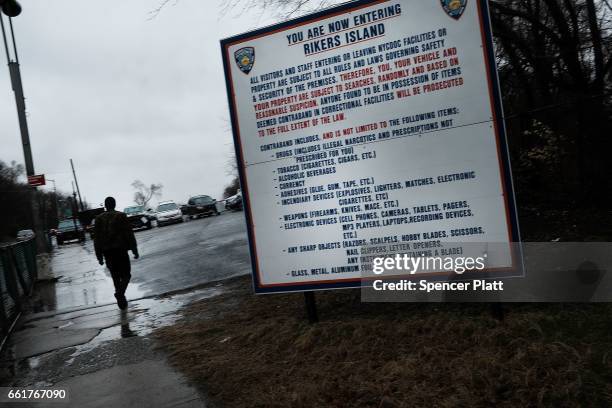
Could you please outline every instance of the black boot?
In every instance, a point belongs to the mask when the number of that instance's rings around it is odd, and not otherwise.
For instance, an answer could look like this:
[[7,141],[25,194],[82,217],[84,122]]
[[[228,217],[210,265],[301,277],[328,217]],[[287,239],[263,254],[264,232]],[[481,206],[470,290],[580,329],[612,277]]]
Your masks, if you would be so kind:
[[127,300],[124,295],[115,293],[114,295],[117,301],[117,304],[120,309],[123,310],[127,309],[128,304],[127,301]]

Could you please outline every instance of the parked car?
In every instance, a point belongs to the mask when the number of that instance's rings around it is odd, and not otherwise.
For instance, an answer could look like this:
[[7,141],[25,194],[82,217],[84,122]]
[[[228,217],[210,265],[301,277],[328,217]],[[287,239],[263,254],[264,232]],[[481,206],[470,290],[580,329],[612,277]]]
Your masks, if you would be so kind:
[[29,229],[25,229],[27,230],[19,230],[16,237],[17,241],[24,241],[29,239],[34,238],[35,234],[33,230]]
[[206,195],[200,195],[189,198],[187,205],[183,209],[183,214],[188,216],[191,218],[199,218],[203,216],[212,215],[219,215],[219,212],[216,207],[216,200]]
[[187,216],[189,211],[188,209],[188,205],[186,204],[179,204],[179,209],[180,207],[181,213],[185,216]]
[[87,232],[90,232],[90,227],[92,223],[96,217],[104,212],[104,207],[99,207],[97,208],[84,210],[78,212],[78,219],[85,228]]
[[95,218],[91,220],[90,224],[86,225],[85,227],[85,231],[90,234],[90,238],[93,239],[95,234]]
[[241,190],[239,189],[235,195],[228,197],[225,201],[225,208],[228,210],[240,211],[243,207]]
[[72,240],[77,240],[80,242],[84,242],[86,238],[85,237],[85,231],[81,224],[79,220],[75,219],[65,219],[60,221],[57,229],[56,230],[56,236],[57,244],[61,245],[66,242]]
[[152,229],[152,223],[151,219],[147,213],[144,206],[132,206],[124,209],[124,213],[126,214],[129,221],[131,225],[133,230],[140,229]]
[[164,225],[183,222],[183,216],[179,207],[174,201],[166,201],[164,202],[160,202],[156,210],[156,215],[157,225],[160,227]]

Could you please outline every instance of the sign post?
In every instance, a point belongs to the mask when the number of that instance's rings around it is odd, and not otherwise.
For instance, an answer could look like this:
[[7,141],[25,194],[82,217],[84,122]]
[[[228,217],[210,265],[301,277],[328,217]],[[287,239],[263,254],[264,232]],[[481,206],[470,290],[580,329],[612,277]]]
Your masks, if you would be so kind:
[[450,254],[489,251],[490,243],[501,244],[501,249],[488,255],[487,278],[521,274],[520,259],[512,250],[512,243],[520,241],[488,10],[487,0],[368,0],[349,3],[311,15],[222,40],[221,45],[234,140],[247,220],[255,293],[263,293],[358,287],[376,245],[390,245],[413,253]]
[[306,312],[307,312],[308,319],[311,324],[318,322],[318,315],[315,296],[314,292],[310,291],[306,291],[308,292],[304,292]]

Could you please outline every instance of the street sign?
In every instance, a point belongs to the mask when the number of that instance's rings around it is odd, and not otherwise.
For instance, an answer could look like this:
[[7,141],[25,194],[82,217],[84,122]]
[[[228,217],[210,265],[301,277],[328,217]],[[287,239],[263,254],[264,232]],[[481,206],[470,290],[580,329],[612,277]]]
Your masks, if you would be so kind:
[[456,251],[469,251],[463,243],[500,244],[506,249],[487,262],[487,276],[517,275],[519,262],[511,247],[519,236],[488,9],[487,0],[382,0],[350,2],[321,12],[222,40],[221,44],[231,118],[248,229],[255,291],[260,293],[360,286],[368,246],[386,243],[413,250],[426,248],[433,242],[454,246]]
[[45,177],[44,174],[40,174],[42,175],[32,175],[27,177],[28,181],[28,184],[33,187],[46,185]]

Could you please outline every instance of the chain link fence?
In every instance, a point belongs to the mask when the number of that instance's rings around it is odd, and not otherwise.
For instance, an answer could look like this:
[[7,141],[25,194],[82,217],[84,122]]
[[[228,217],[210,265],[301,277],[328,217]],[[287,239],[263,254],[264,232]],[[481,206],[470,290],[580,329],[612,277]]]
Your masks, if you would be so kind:
[[3,344],[10,331],[11,328],[22,310],[24,297],[31,293],[32,289],[37,278],[37,265],[36,258],[37,252],[35,238],[0,247],[0,336],[1,340],[0,344]]

